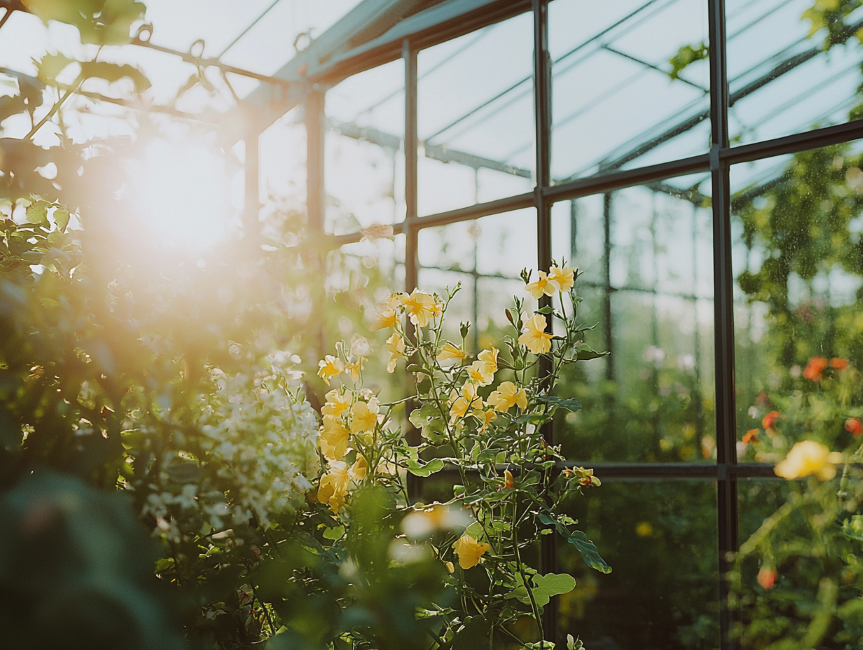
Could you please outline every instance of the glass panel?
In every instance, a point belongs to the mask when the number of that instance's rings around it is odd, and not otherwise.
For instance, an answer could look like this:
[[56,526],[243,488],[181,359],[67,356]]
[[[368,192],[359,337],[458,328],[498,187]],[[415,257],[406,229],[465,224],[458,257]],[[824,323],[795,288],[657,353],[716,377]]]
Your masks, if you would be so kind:
[[325,174],[328,202],[326,213],[326,230],[335,234],[351,233],[374,224],[391,224],[403,220],[405,212],[403,189],[404,185],[404,64],[399,60],[348,78],[327,92],[326,107],[328,122],[325,157]]
[[843,144],[733,167],[731,171],[733,234],[735,241],[732,253],[735,297],[737,404],[739,455],[742,459],[774,462],[784,457],[790,444],[803,439],[816,439],[832,449],[844,449],[852,439],[844,421],[862,405],[859,390],[853,387],[854,368],[863,368],[863,348],[860,343],[863,332],[863,256],[861,252],[863,229],[863,175],[860,143]]
[[860,93],[863,48],[855,32],[860,29],[862,16],[857,3],[814,3],[810,0],[730,0],[726,3],[728,44],[728,71],[731,94],[730,131],[733,138],[741,142],[768,139],[855,119],[860,116],[863,102]]
[[454,287],[457,282],[461,282],[462,289],[452,302],[446,328],[449,336],[457,338],[459,321],[469,321],[473,324],[467,345],[473,351],[493,345],[503,350],[501,343],[504,329],[509,325],[503,310],[512,306],[512,296],[527,297],[529,306],[537,305],[526,293],[518,273],[524,268],[535,269],[537,252],[535,209],[531,208],[440,227],[422,229],[419,233],[418,252],[420,266],[419,287],[424,290],[442,292],[446,286]]
[[565,258],[586,271],[577,284],[583,298],[579,316],[597,328],[587,334],[587,343],[596,349],[611,351],[611,356],[569,366],[560,381],[558,394],[576,397],[585,408],[576,414],[561,414],[556,423],[556,438],[568,458],[591,462],[682,461],[712,461],[715,457],[713,402],[713,307],[712,230],[707,177],[691,176],[554,205],[552,213],[553,252],[557,259]]
[[421,143],[419,163],[419,214],[430,214],[530,191],[534,167],[532,69],[533,36],[531,14],[527,13],[420,52],[418,62],[418,124]]
[[[553,62],[553,104],[552,175],[556,183],[617,169],[647,165],[706,152],[708,147],[709,73],[706,57],[707,25],[707,3],[702,0],[673,0],[662,2],[631,0],[609,4],[577,0],[559,0],[549,4],[549,49]],[[675,73],[673,60],[695,60]]]
[[559,570],[572,574],[578,582],[575,590],[559,598],[559,632],[580,637],[587,648],[692,649],[713,649],[719,646],[718,615],[718,558],[716,524],[716,487],[711,482],[675,481],[663,483],[606,481],[600,488],[588,490],[585,495],[573,497],[567,505],[568,514],[579,521],[577,528],[584,531],[614,572],[605,576],[587,567],[573,545],[561,545],[559,552]]
[[305,211],[306,193],[306,130],[302,120],[302,108],[298,107],[290,111],[263,132],[259,138],[259,165],[260,201],[266,206],[271,203],[278,209],[285,212]]

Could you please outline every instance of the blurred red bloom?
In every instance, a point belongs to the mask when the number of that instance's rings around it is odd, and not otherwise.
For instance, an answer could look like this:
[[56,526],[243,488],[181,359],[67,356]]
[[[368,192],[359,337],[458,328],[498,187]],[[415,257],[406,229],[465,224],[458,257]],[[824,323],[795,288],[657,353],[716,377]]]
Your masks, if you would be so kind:
[[827,359],[823,357],[812,357],[803,372],[804,377],[812,381],[820,381],[823,370],[827,367],[828,363]]
[[762,420],[762,425],[765,430],[772,428],[775,422],[779,417],[783,417],[782,414],[777,411],[772,411],[764,416]]
[[759,572],[757,578],[758,583],[763,589],[768,590],[772,588],[775,585],[778,575],[775,569],[767,567],[762,567]]
[[751,429],[744,434],[741,441],[744,445],[748,445],[751,442],[755,441],[759,432],[759,429]]
[[841,358],[832,358],[829,363],[830,367],[839,370],[847,368],[848,364],[848,360]]
[[863,424],[861,424],[860,420],[856,418],[850,418],[846,420],[844,427],[845,426],[846,431],[852,433],[855,437],[860,435],[863,430]]

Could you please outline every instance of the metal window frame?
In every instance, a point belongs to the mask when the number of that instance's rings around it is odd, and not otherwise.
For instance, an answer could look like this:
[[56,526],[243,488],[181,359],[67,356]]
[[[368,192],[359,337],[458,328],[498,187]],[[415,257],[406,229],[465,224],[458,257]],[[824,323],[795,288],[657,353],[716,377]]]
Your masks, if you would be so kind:
[[[394,234],[406,234],[405,273],[407,291],[416,287],[419,267],[417,256],[418,234],[420,230],[533,207],[537,218],[525,220],[524,227],[536,227],[540,269],[551,262],[551,206],[557,202],[613,192],[630,187],[657,183],[671,178],[701,172],[711,173],[714,265],[714,348],[717,463],[587,463],[605,480],[709,480],[717,483],[717,517],[719,581],[717,587],[722,650],[735,650],[739,644],[729,635],[737,615],[725,606],[728,591],[723,576],[729,567],[729,554],[738,550],[738,478],[773,478],[773,464],[737,463],[733,302],[730,169],[734,164],[789,154],[863,138],[863,121],[851,122],[740,146],[730,146],[728,131],[728,106],[739,97],[729,94],[726,61],[725,0],[707,0],[709,44],[710,92],[711,142],[709,153],[633,169],[620,170],[619,165],[604,173],[553,185],[550,176],[551,149],[551,69],[548,48],[548,0],[500,0],[482,3],[493,8],[484,20],[471,16],[470,29],[478,29],[530,10],[533,14],[536,181],[535,191],[421,217],[417,211],[419,141],[417,133],[417,54],[421,50],[465,33],[465,27],[455,28],[448,23],[435,30],[416,17],[417,32],[404,33],[400,45],[405,68],[405,193],[407,210],[404,221],[393,225]],[[396,59],[392,44],[382,38],[364,50],[350,53],[340,61],[331,61],[318,79],[332,82]],[[309,186],[310,205],[316,205],[315,229],[321,229],[324,198],[322,152],[310,150],[320,146],[320,130],[315,130],[315,141],[309,137],[309,157],[316,162],[315,187]],[[544,536],[541,554],[542,571],[554,571],[558,568],[553,536]],[[562,639],[558,638],[556,598],[543,614],[547,637],[562,648]],[[323,101],[307,104],[306,109],[321,112],[306,122],[324,130]],[[329,237],[333,247],[360,241],[362,232]],[[545,434],[551,443],[555,433],[550,426]]]

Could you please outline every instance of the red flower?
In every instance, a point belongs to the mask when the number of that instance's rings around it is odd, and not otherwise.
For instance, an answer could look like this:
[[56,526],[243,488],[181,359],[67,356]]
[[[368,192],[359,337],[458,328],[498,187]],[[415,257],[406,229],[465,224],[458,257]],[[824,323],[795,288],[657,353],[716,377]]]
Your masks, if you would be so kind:
[[780,417],[785,417],[777,411],[772,411],[764,416],[762,420],[762,425],[765,430],[771,429],[776,420]]
[[759,572],[757,578],[758,583],[763,589],[768,590],[772,588],[775,585],[778,575],[775,569],[767,567],[762,567]]
[[856,418],[850,418],[846,420],[844,427],[845,426],[846,431],[852,433],[855,437],[860,435],[863,430],[863,424],[861,424],[860,420]]
[[759,432],[759,429],[752,429],[747,431],[742,438],[742,444],[747,445],[751,442],[755,442],[757,436]]
[[839,370],[847,368],[848,364],[848,360],[841,358],[834,358],[830,360],[829,364],[831,368]]
[[828,363],[827,359],[823,357],[813,357],[808,364],[803,372],[804,377],[812,381],[820,381],[823,370],[827,367]]

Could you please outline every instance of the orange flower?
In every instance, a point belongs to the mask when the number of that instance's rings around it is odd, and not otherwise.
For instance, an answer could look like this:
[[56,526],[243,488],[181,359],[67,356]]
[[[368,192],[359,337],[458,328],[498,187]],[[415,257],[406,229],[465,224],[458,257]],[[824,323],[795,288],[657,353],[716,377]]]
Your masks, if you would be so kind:
[[827,367],[828,363],[827,359],[823,357],[812,357],[803,372],[803,376],[811,381],[820,381],[823,370]]
[[504,489],[509,489],[514,487],[514,478],[512,474],[509,470],[505,470],[504,474],[505,482]]
[[848,418],[845,423],[845,429],[856,437],[860,435],[863,430],[863,424],[861,424],[860,420],[856,418]]
[[748,431],[744,435],[741,440],[744,445],[748,445],[750,442],[754,442],[759,432],[759,429],[752,429]]
[[762,425],[765,430],[771,429],[776,420],[781,417],[785,417],[777,411],[772,411],[763,417],[762,421]]
[[829,363],[830,367],[834,369],[841,370],[847,368],[848,364],[848,360],[841,358],[832,358]]
[[763,589],[768,590],[774,586],[778,576],[776,570],[770,567],[762,567],[759,572],[757,578],[758,583]]

